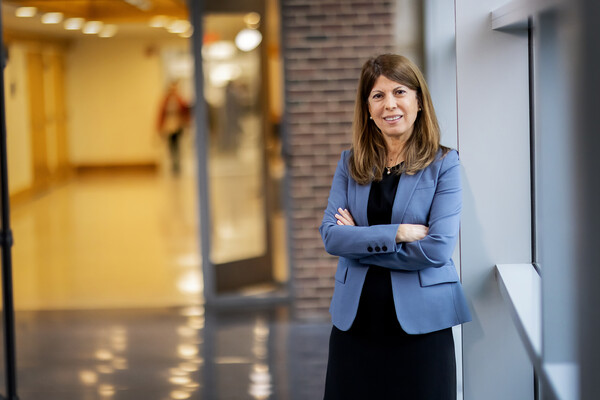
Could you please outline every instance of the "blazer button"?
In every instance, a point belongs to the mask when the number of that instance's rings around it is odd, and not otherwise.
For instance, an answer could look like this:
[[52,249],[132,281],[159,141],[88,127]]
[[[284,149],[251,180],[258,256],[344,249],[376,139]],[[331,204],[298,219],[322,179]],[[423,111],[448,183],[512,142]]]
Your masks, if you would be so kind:
[[382,248],[382,249],[385,253],[388,249],[387,246],[384,245]]
[[373,252],[373,248],[370,246],[367,248],[368,252]]
[[382,249],[378,246],[376,246],[375,249],[376,252],[380,252],[381,250]]

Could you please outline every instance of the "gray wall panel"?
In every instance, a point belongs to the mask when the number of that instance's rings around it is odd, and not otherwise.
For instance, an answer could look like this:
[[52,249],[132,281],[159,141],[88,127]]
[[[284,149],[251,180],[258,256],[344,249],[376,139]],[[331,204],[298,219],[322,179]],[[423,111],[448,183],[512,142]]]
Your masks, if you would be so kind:
[[526,35],[491,31],[490,11],[502,5],[505,1],[456,0],[457,106],[459,147],[464,173],[464,203],[461,234],[461,260],[463,284],[470,300],[474,321],[463,328],[464,398],[468,400],[533,399],[533,370],[498,290],[494,269],[496,263],[528,263],[531,259],[531,229],[529,153],[528,41]]

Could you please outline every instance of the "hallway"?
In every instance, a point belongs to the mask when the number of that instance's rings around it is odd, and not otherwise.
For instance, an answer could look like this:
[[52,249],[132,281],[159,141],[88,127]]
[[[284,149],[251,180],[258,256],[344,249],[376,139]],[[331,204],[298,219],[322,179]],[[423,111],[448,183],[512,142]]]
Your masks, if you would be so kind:
[[13,207],[12,220],[15,242],[13,250],[16,317],[18,387],[21,400],[52,399],[70,400],[105,399],[149,400],[188,399],[314,399],[320,397],[323,389],[330,324],[314,324],[293,322],[287,307],[216,311],[203,307],[195,189],[191,161],[177,179],[165,173],[147,171],[82,173],[68,183],[36,199]]

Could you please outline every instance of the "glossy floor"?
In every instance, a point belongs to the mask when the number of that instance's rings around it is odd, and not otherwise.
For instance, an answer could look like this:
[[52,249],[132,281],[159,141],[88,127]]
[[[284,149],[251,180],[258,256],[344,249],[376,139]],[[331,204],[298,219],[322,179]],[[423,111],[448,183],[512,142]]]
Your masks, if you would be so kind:
[[[296,399],[320,399],[323,391],[330,324],[303,324],[291,319],[287,306],[222,311],[208,310],[203,306],[196,195],[192,168],[189,164],[177,179],[166,173],[152,174],[84,175],[32,201],[14,206],[11,217],[15,242],[13,249],[14,293],[17,311],[16,316],[18,391],[20,400],[59,400]],[[4,377],[4,366],[0,364],[0,382]],[[0,394],[5,394],[4,385],[0,383]]]
[[322,399],[330,325],[300,323],[290,320],[286,307],[250,310],[211,311],[197,306],[178,308],[91,311],[23,311],[17,313],[18,394],[21,400],[93,400],[97,399],[136,400],[216,399]]

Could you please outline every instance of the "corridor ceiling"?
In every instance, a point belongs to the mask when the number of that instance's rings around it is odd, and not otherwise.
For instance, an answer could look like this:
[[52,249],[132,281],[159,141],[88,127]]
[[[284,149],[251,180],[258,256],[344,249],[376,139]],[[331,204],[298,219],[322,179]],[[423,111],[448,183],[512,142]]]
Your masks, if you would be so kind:
[[188,10],[185,0],[2,0],[2,3],[9,4],[18,7],[35,7],[42,12],[62,12],[66,18],[73,17],[81,17],[87,20],[98,20],[108,23],[141,23],[149,21],[153,16],[162,15],[182,19],[188,19]]

